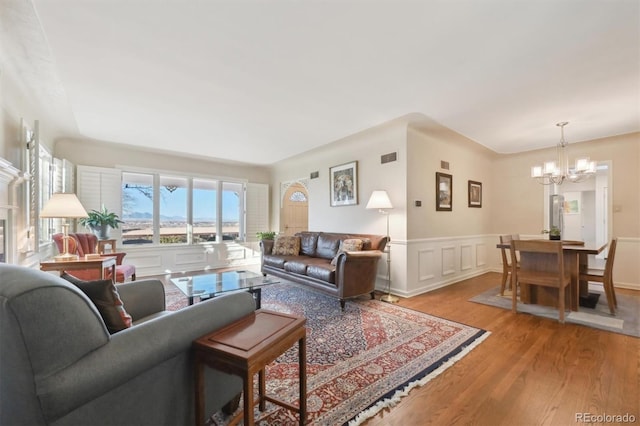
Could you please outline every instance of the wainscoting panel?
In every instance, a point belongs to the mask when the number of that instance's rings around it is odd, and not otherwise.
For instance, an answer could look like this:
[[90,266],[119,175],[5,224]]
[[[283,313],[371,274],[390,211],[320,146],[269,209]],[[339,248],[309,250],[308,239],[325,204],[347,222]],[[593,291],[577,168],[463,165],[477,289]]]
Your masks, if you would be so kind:
[[431,248],[429,249],[418,250],[418,259],[419,281],[423,281],[431,279],[435,276],[435,250]]
[[456,250],[456,246],[450,246],[441,248],[442,254],[442,276],[445,276],[455,274],[456,270],[455,269],[455,264],[457,263],[455,258]]
[[473,253],[472,248],[474,247],[470,244],[460,245],[460,256],[461,262],[460,267],[461,271],[469,270],[473,268]]
[[476,267],[482,267],[486,265],[487,261],[487,245],[483,243],[478,243],[480,244],[476,244]]
[[159,254],[155,254],[147,253],[149,254],[139,253],[141,254],[128,252],[125,258],[123,263],[136,265],[136,269],[154,268],[158,268],[162,267],[162,258]]
[[204,251],[196,252],[176,253],[175,258],[175,265],[189,265],[203,263],[206,258]]
[[392,293],[405,297],[409,297],[436,289],[475,276],[491,271],[501,272],[499,250],[495,247],[498,241],[497,235],[472,235],[403,241],[394,240],[394,249],[397,254],[404,247],[406,255],[405,264],[401,261],[400,256],[396,256],[393,261],[393,268]]
[[139,246],[122,246],[122,251],[127,252],[124,262],[136,265],[136,271],[138,278],[151,275],[159,275],[169,272],[186,272],[222,268],[231,266],[254,265],[259,263],[259,255],[250,247],[246,247],[241,244],[233,242],[225,242],[221,243],[213,243],[188,245],[154,246],[149,245]]

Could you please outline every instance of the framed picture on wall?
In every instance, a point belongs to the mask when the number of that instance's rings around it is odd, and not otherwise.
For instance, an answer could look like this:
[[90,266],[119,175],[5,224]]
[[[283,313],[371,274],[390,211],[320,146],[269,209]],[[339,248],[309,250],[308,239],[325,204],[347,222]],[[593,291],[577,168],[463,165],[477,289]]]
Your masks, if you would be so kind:
[[439,172],[436,172],[436,211],[452,211],[452,175]]
[[482,207],[482,183],[480,182],[468,180],[468,207],[474,207],[478,208]]
[[336,166],[330,168],[330,204],[332,207],[339,206],[346,206],[358,204],[358,188],[357,165],[357,161],[352,162]]

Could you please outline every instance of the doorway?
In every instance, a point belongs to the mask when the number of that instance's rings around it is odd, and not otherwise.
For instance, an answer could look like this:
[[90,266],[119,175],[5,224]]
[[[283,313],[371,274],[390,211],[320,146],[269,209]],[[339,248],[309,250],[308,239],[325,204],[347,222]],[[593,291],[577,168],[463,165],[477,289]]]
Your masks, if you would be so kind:
[[[566,240],[576,240],[583,241],[588,245],[602,246],[610,241],[612,233],[611,213],[612,209],[611,190],[611,161],[603,161],[598,163],[596,176],[580,183],[567,183],[555,186],[545,187],[545,212],[549,212],[548,205],[549,195],[554,194],[564,195],[563,225],[562,238]],[[605,250],[596,256],[590,256],[589,265],[595,268],[603,268],[608,250]],[[548,229],[549,218],[545,217],[545,229]]]
[[280,233],[284,235],[294,235],[299,232],[303,232],[308,230],[308,191],[306,182],[302,181],[294,181],[282,185],[282,195],[280,217]]

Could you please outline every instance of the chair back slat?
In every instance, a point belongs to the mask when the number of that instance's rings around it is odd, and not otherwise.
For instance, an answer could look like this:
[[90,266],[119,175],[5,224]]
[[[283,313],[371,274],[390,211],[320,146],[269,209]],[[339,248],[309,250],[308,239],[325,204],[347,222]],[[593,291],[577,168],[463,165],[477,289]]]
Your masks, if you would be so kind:
[[[564,271],[564,259],[562,245],[561,241],[516,240],[511,244],[512,258],[516,256],[516,252],[520,254],[520,274],[526,274],[528,270],[534,272],[539,271]],[[536,256],[529,256],[528,253],[536,253]]]

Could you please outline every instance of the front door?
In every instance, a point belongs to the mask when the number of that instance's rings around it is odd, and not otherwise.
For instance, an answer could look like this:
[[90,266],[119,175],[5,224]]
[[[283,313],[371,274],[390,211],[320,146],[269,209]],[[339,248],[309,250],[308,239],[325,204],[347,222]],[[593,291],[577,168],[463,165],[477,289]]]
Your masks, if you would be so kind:
[[281,228],[279,233],[286,235],[293,235],[299,232],[303,232],[308,230],[308,190],[300,183],[294,183],[288,187],[284,194],[283,199],[280,220]]

